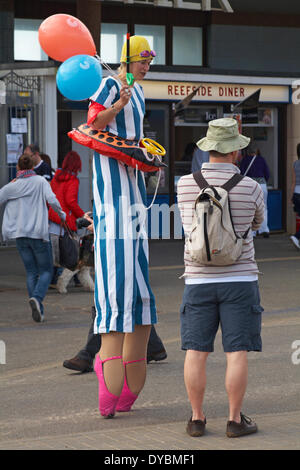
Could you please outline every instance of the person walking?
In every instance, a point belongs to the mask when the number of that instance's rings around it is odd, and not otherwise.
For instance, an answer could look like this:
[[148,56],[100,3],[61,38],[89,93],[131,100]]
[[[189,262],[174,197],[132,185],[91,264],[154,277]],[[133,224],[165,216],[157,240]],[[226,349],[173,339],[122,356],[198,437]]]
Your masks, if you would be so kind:
[[[291,196],[291,201],[293,204],[293,208],[299,218],[300,216],[300,142],[297,146],[297,154],[298,160],[294,162],[293,167],[292,177]],[[292,242],[297,249],[300,249],[300,227],[290,238]]]
[[[92,319],[86,343],[82,349],[73,357],[70,359],[66,359],[63,363],[63,367],[83,373],[95,371],[93,366],[94,360],[101,347],[101,334],[94,334],[94,325],[96,314],[96,310],[94,306],[92,308]],[[162,341],[156,331],[154,326],[152,324],[147,349],[147,363],[161,361],[167,358],[167,353]],[[91,223],[87,228],[90,232],[94,232],[94,227],[93,220],[85,213],[85,218]]]
[[2,229],[4,240],[15,239],[17,247],[25,267],[27,278],[27,287],[33,320],[41,323],[44,319],[44,312],[43,301],[52,277],[52,256],[48,225],[48,212],[47,203],[57,213],[57,217],[64,222],[66,215],[62,209],[49,184],[43,177],[37,175],[33,170],[34,162],[29,155],[24,154],[18,159],[16,179],[0,189],[0,204],[6,204],[4,213]]
[[[187,433],[194,437],[203,435],[206,427],[206,417],[203,410],[204,395],[206,387],[206,362],[209,354],[213,352],[215,337],[220,324],[222,332],[223,346],[227,361],[225,384],[229,403],[229,415],[226,430],[227,437],[237,437],[258,431],[256,424],[241,412],[243,400],[247,385],[248,367],[247,352],[252,351],[261,351],[262,346],[260,333],[262,308],[260,304],[260,297],[257,277],[259,272],[255,259],[253,240],[250,228],[257,230],[262,222],[264,215],[264,201],[261,186],[251,178],[245,177],[229,192],[229,197],[233,225],[237,234],[241,236],[246,234],[241,255],[234,264],[225,266],[201,265],[193,260],[187,249],[187,242],[191,228],[194,203],[200,191],[195,179],[191,174],[182,177],[178,183],[178,203],[186,239],[184,259],[185,265],[185,285],[180,313],[182,350],[186,350],[184,369],[184,377],[186,389],[192,409],[192,415],[187,425]],[[249,139],[239,133],[237,122],[229,117],[210,121],[206,137],[198,142],[199,149],[210,152],[209,162],[203,164],[201,172],[209,185],[221,186],[240,170],[235,164],[238,151],[249,144]]]
[[265,208],[264,219],[258,231],[258,234],[262,234],[264,238],[269,238],[268,215],[267,203],[268,195],[267,182],[270,176],[270,172],[267,164],[265,159],[260,153],[258,149],[257,150],[251,145],[247,151],[247,155],[244,156],[240,163],[240,170],[241,174],[249,177],[253,179],[258,182],[261,186],[263,191],[264,197],[264,202]]
[[[95,303],[96,315],[94,325],[94,334],[101,333],[101,349],[96,358],[94,367],[98,378],[99,388],[99,410],[102,416],[109,418],[113,417],[116,411],[129,411],[143,388],[146,377],[146,367],[147,345],[152,325],[157,322],[155,299],[149,283],[148,260],[148,243],[144,220],[146,200],[146,192],[144,175],[132,167],[125,165],[117,159],[94,153],[93,178],[95,245]],[[145,110],[145,102],[142,87],[137,81],[143,80],[148,71],[155,52],[151,50],[148,42],[143,36],[131,36],[130,41],[130,53],[127,59],[127,42],[123,44],[118,78],[110,76],[104,79],[89,108],[88,123],[98,130],[105,130],[121,138],[137,142],[143,137],[143,121]],[[126,81],[127,63],[129,59],[129,72],[134,76],[134,83],[129,86]],[[136,217],[132,210],[140,208],[140,216]]]
[[47,164],[50,169],[51,173],[51,179],[52,179],[55,173],[55,171],[52,167],[51,159],[49,155],[44,153],[40,153],[40,156],[43,161]]
[[196,146],[196,149],[194,150],[192,162],[191,167],[192,174],[193,173],[201,169],[203,164],[204,163],[209,161],[209,152],[205,152],[200,149]]
[[[79,155],[76,151],[71,151],[66,154],[61,168],[57,169],[53,178],[50,184],[52,189],[60,203],[63,209],[67,213],[66,223],[71,231],[77,232],[76,219],[85,216],[83,209],[78,205],[79,180],[77,175],[81,170],[81,160]],[[72,271],[65,268],[57,279],[52,279],[52,286],[57,281],[57,288],[60,293],[67,293],[67,286],[71,279],[78,273],[79,279],[83,285],[93,291],[94,287],[94,283],[90,274],[90,267],[83,267],[79,270]],[[49,212],[49,229],[52,246],[54,262],[54,267],[59,268],[59,235],[64,233],[60,224],[60,220],[56,213],[50,207]]]
[[51,166],[50,166],[41,158],[39,146],[36,144],[31,144],[27,146],[26,146],[24,150],[24,154],[27,155],[31,156],[33,161],[34,165],[33,169],[36,174],[42,176],[49,182],[51,181],[52,177],[52,173]]

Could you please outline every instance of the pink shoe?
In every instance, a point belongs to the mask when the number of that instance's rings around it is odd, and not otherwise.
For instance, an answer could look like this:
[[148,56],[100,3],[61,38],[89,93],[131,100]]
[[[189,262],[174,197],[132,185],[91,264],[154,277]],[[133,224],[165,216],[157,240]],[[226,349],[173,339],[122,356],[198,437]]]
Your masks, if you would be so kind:
[[124,363],[125,372],[123,389],[116,406],[116,411],[121,412],[126,412],[130,411],[131,407],[138,397],[138,395],[133,394],[129,388],[127,383],[126,374],[126,365],[130,363],[142,361],[143,361],[147,360],[145,358],[137,360],[131,361],[122,362]]
[[99,410],[102,416],[106,418],[111,418],[114,416],[116,407],[119,397],[111,393],[107,388],[104,377],[103,372],[103,363],[109,360],[118,359],[122,359],[122,356],[116,356],[106,359],[102,361],[98,354],[97,355],[94,367],[98,380],[99,384]]

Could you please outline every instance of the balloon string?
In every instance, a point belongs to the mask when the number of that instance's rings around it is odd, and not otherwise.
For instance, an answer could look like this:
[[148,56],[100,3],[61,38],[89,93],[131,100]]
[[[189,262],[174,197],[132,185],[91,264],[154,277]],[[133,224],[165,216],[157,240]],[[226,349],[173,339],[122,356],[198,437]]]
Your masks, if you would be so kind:
[[120,79],[119,78],[117,73],[109,67],[107,63],[104,62],[101,58],[101,57],[96,54],[95,56],[104,67],[109,71],[111,75],[115,77],[118,82],[122,85],[123,85]]
[[146,206],[146,210],[147,210],[151,209],[153,205],[157,195],[158,189],[160,183],[161,175],[161,168],[159,168],[158,173],[159,171],[158,179],[156,185],[155,192],[151,203],[147,208]]
[[[103,64],[104,68],[106,68],[113,77],[118,81],[121,86],[123,86],[123,84],[119,78],[118,74],[112,69],[108,66],[108,64],[103,61],[101,57],[96,54],[95,57],[97,59],[98,59],[102,66]],[[134,103],[133,103],[131,98],[130,97],[130,102],[133,108],[135,107]]]

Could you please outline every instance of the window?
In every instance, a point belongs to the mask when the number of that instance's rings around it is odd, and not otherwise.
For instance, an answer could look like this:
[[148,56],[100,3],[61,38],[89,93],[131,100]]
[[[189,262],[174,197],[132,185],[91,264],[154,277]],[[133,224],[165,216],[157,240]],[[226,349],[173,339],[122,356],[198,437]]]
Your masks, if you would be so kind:
[[127,29],[127,24],[102,23],[101,26],[101,42],[100,55],[103,61],[107,63],[120,63],[121,52],[123,44],[126,39]]
[[203,65],[202,50],[202,28],[194,27],[173,27],[173,65],[192,65],[199,66]]
[[44,60],[48,60],[48,56],[41,48],[38,39],[38,31],[39,27],[43,20],[23,19],[15,19],[14,28],[14,59],[17,60],[40,61]]
[[151,50],[154,50],[157,54],[152,63],[154,65],[160,64],[164,65],[166,63],[165,52],[165,26],[153,25],[144,25],[137,24],[135,27],[135,35],[143,36],[148,40]]

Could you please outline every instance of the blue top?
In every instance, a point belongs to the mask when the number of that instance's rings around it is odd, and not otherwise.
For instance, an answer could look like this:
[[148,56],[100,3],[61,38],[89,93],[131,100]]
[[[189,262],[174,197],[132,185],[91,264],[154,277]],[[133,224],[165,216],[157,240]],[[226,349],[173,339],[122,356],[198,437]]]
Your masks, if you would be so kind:
[[[246,176],[250,177],[251,178],[264,178],[267,182],[270,176],[270,173],[269,169],[265,160],[262,156],[258,155],[257,154],[255,160],[249,169]],[[247,155],[241,160],[240,167],[241,174],[245,173],[252,160],[255,157]]]
[[293,163],[295,164],[293,165],[295,172],[296,179],[296,183],[297,187],[299,185],[300,187],[300,160],[297,160],[297,161]]
[[192,173],[193,173],[201,169],[203,164],[204,163],[209,162],[209,152],[207,151],[202,151],[202,150],[198,148],[194,151],[193,155],[191,169]]
[[53,178],[52,177],[51,169],[47,163],[42,160],[37,166],[33,168],[34,171],[37,175],[42,176],[49,181]]

